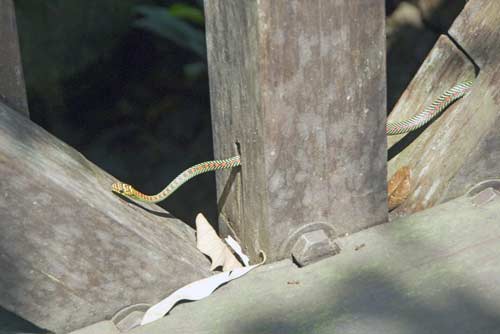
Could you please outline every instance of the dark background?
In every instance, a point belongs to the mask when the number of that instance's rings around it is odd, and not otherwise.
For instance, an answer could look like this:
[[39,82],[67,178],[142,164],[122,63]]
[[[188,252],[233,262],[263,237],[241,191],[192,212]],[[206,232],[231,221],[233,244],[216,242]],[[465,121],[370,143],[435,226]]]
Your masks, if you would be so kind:
[[[145,193],[157,193],[180,172],[193,164],[213,158],[208,83],[204,34],[203,1],[105,0],[96,1],[74,0],[15,0],[25,77],[32,120],[74,147],[92,161],[122,181],[132,184]],[[445,32],[464,4],[465,0],[419,0],[409,1],[387,0],[388,106],[390,110],[441,32]],[[216,215],[215,180],[212,173],[200,176],[189,182],[163,203],[163,207],[188,223],[193,224],[195,214],[202,211],[214,224]]]

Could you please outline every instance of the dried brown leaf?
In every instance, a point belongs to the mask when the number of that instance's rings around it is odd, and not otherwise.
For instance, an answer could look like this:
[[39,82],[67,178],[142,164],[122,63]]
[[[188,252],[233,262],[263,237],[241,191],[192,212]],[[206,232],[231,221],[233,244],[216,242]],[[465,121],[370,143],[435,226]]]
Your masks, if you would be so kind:
[[220,266],[223,266],[223,271],[228,271],[242,267],[242,265],[233,254],[226,244],[220,239],[215,231],[205,217],[201,213],[196,216],[197,244],[197,248],[203,253],[209,257],[212,261],[210,271]]
[[393,210],[404,202],[408,197],[410,192],[411,182],[411,171],[408,166],[404,166],[397,171],[391,178],[388,183],[388,206],[389,210]]

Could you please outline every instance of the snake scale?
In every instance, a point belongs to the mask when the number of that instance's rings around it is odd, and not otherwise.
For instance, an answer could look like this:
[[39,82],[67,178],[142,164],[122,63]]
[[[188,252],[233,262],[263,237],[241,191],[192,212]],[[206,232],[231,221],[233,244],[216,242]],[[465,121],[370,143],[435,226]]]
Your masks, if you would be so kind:
[[[118,193],[135,200],[148,203],[157,203],[164,200],[177,190],[180,186],[192,178],[200,174],[207,172],[236,167],[241,165],[240,156],[235,156],[227,159],[208,161],[198,164],[187,169],[180,174],[166,187],[162,191],[155,195],[146,195],[140,192],[130,185],[125,183],[117,182],[112,185],[112,191]],[[464,81],[456,85],[442,94],[421,112],[406,120],[386,123],[386,131],[387,135],[396,135],[410,132],[422,127],[436,117],[455,101],[464,96],[470,89],[472,85],[473,81]]]

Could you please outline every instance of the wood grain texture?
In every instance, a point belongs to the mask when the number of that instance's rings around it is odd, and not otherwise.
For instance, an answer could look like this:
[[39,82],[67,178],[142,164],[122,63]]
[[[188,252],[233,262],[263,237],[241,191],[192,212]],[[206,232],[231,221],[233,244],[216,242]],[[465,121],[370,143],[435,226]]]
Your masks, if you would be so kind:
[[121,308],[134,303],[154,303],[183,285],[209,275],[209,262],[195,247],[194,230],[155,206],[138,207],[119,198],[110,191],[113,178],[88,161],[80,154],[9,108],[0,104],[0,273],[0,305],[42,328],[64,333],[110,317]]
[[262,248],[274,259],[286,258],[299,235],[309,230],[324,229],[330,237],[359,230],[385,221],[387,216],[386,193],[384,1],[356,1],[252,1],[230,2],[219,0],[207,0],[205,4],[209,69],[215,154],[217,158],[236,154],[235,143],[240,145],[242,160],[241,172],[232,178],[229,172],[217,176],[222,227],[236,234],[252,255]]
[[29,117],[28,105],[22,67],[17,30],[14,5],[12,0],[0,0],[0,79],[0,100],[16,110]]
[[[415,131],[405,135],[389,136],[388,141],[389,149],[388,176],[389,180],[400,168],[407,166],[410,168],[412,176],[410,187],[410,195],[397,209],[392,212],[391,216],[402,215],[421,210],[434,205],[440,200],[447,182],[451,179],[459,164],[463,162],[464,146],[450,138],[459,135],[463,127],[471,116],[470,112],[459,114],[458,107],[468,103],[467,96],[450,107],[437,119],[424,129]],[[443,92],[461,81],[474,78],[474,66],[460,50],[445,36],[441,36],[389,116],[388,121],[395,122],[409,118],[422,110]],[[454,159],[455,167],[450,167],[450,159]]]
[[500,198],[481,206],[473,205],[471,199],[464,197],[404,218],[394,222],[373,227],[339,240],[341,254],[301,269],[288,262],[265,266],[216,291],[213,295],[201,301],[177,306],[167,317],[143,327],[132,330],[130,334],[186,333],[222,334],[273,334],[277,333],[296,334],[310,333],[319,334],[379,334],[414,334],[418,333],[439,334],[488,334],[500,332],[500,289],[497,281],[500,276]]
[[442,199],[447,200],[461,195],[475,184],[486,179],[498,178],[500,174],[500,130],[500,95],[497,90],[500,83],[500,60],[499,56],[500,48],[500,32],[498,28],[500,24],[500,3],[493,1],[479,1],[475,0],[468,3],[462,15],[458,18],[450,30],[451,36],[456,40],[481,68],[480,74],[482,81],[475,98],[471,103],[477,103],[482,100],[481,95],[481,90],[485,92],[485,98],[491,99],[489,112],[492,116],[491,123],[487,124],[487,128],[483,128],[483,135],[450,182]]
[[[497,165],[500,148],[500,138],[497,133],[500,120],[498,109],[500,102],[500,94],[498,90],[500,39],[500,3],[495,1],[470,0],[451,28],[450,35],[481,69],[469,94],[448,110],[410,145],[389,163],[389,176],[401,166],[409,165],[414,176],[410,198],[396,210],[395,214],[405,214],[417,211],[463,193],[471,185],[477,181],[497,175]],[[465,78],[470,79],[473,74],[473,65],[462,52],[442,37],[427,59],[402,99],[400,108],[396,107],[391,118],[406,118],[415,100],[408,96],[414,92],[431,98],[431,92],[439,92]],[[429,90],[429,82],[440,82]],[[417,102],[425,100],[418,96]]]

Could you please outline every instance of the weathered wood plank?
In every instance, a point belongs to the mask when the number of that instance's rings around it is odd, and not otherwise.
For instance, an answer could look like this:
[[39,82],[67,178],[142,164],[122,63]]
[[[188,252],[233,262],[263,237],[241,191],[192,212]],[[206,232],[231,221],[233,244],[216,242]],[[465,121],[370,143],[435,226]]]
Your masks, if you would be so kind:
[[[438,175],[445,177],[451,171],[447,168],[438,168],[430,171],[427,166],[433,160],[429,156],[436,150],[432,148],[443,140],[441,136],[443,129],[455,128],[455,121],[456,107],[465,101],[459,101],[448,109],[443,115],[433,122],[423,131],[416,131],[405,135],[389,136],[388,141],[389,148],[388,177],[390,178],[401,168],[408,166],[411,171],[411,183],[410,198],[394,213],[399,214],[417,211],[436,203],[437,197],[432,203],[428,197],[429,192],[422,192],[422,189],[432,190]],[[460,50],[445,36],[441,36],[432,50],[390,114],[388,120],[392,122],[407,119],[422,110],[443,92],[461,81],[474,78],[474,66]],[[430,174],[425,174],[426,170]]]
[[[484,72],[488,72],[499,67],[500,61],[498,54],[498,49],[500,49],[500,32],[498,29],[498,23],[500,20],[500,2],[487,0],[469,0],[464,9],[454,22],[449,31],[449,34],[478,65]],[[481,73],[484,75],[494,75],[494,73]]]
[[[464,9],[451,28],[450,34],[480,68],[480,72],[470,93],[441,117],[404,151],[389,164],[390,173],[407,164],[412,170],[412,191],[407,201],[397,209],[397,213],[407,213],[417,211],[463,193],[464,189],[481,179],[492,177],[497,169],[495,165],[500,154],[500,138],[497,133],[500,120],[498,109],[500,102],[500,93],[497,88],[500,68],[500,32],[497,28],[500,24],[500,2],[475,0],[468,2]],[[420,80],[441,80],[442,78],[428,71]],[[439,62],[431,55],[426,62],[440,66]],[[464,68],[461,73],[454,74],[457,79],[465,75],[465,70],[471,72],[469,64],[469,69]],[[438,49],[432,54],[446,55],[444,51]],[[414,86],[412,90],[427,91],[421,87]],[[444,78],[448,82],[450,75]]]
[[463,194],[465,190],[469,189],[482,180],[491,179],[498,179],[500,176],[499,168],[500,164],[500,134],[497,129],[500,129],[500,118],[492,126],[490,131],[487,135],[478,145],[464,161],[464,163],[449,183],[441,200],[446,201],[457,197]]
[[[499,51],[500,53],[500,33],[499,29],[500,19],[500,4],[494,1],[490,3],[483,1],[470,1],[464,12],[456,21],[450,30],[450,34],[456,40],[481,68],[481,75],[488,77],[481,86],[485,93],[493,95],[494,103],[490,112],[498,114],[500,99],[498,92],[500,65]],[[468,189],[481,180],[499,177],[500,155],[500,117],[496,117],[495,121],[486,129],[480,141],[467,157],[448,186],[443,196],[444,200],[460,196],[464,189]],[[480,99],[479,90],[476,99]]]
[[39,326],[57,332],[66,332],[109,317],[121,308],[134,303],[153,303],[180,286],[209,275],[209,263],[196,248],[193,230],[158,207],[148,206],[144,209],[120,199],[109,191],[114,179],[87,160],[80,154],[12,110],[0,104],[0,273],[0,305]]
[[215,155],[219,158],[235,155],[239,143],[242,159],[241,173],[232,178],[229,172],[217,176],[222,231],[233,231],[253,256],[262,248],[274,259],[289,257],[295,241],[306,232],[320,230],[331,238],[344,233],[350,233],[385,221],[387,217],[386,197],[385,92],[384,1],[315,0],[308,2],[295,0],[271,2],[207,0],[205,4],[208,54]]
[[0,0],[0,79],[0,100],[16,110],[27,116],[29,115],[27,98],[24,80],[18,38],[14,6],[13,0]]
[[[474,66],[463,53],[455,45],[447,36],[441,35],[433,48],[424,61],[414,78],[408,86],[391,112],[388,118],[388,122],[395,122],[407,119],[424,109],[428,105],[432,103],[442,92],[450,88],[461,81],[475,78],[475,71]],[[388,142],[389,150],[393,150],[390,154],[395,154],[399,150],[405,148],[412,140],[416,139],[417,135],[411,134],[388,136]],[[426,142],[422,138],[429,137],[430,130],[437,131],[448,115],[446,115],[453,111],[454,105],[444,115],[430,124],[425,132],[419,133],[419,140]],[[390,176],[395,172],[395,164],[389,163],[388,167]],[[414,149],[415,145],[406,147],[404,154],[408,154],[410,150]],[[394,161],[401,159],[403,155],[400,155],[394,158]],[[399,142],[400,147],[393,147]],[[406,137],[408,138],[402,141]]]
[[[500,73],[500,61],[498,57],[500,50],[500,32],[497,28],[500,23],[500,3],[495,1],[470,0],[450,30],[450,34],[481,69],[470,93],[435,122],[416,140],[389,164],[389,176],[402,166],[410,166],[412,173],[412,191],[409,197],[400,207],[395,210],[396,214],[405,214],[417,211],[463,193],[474,182],[490,177],[499,169],[493,164],[498,161],[500,145],[487,143],[497,142],[500,138],[498,134],[500,95],[498,91],[498,73]],[[446,48],[453,49],[440,43],[430,54],[415,80],[416,84],[410,87],[411,91],[428,92],[424,84],[425,80],[446,82],[449,88],[452,84],[449,79],[455,79],[455,83],[464,78],[469,78],[472,72],[471,65],[466,65],[466,59],[457,62],[458,56],[453,56]],[[408,111],[412,104],[408,97],[404,96],[401,103],[406,106],[393,113],[399,117],[407,117],[409,112],[399,114],[402,109]],[[476,169],[481,164],[484,168]],[[432,67],[438,72],[433,73]]]
[[488,334],[500,332],[500,288],[498,281],[500,274],[500,198],[479,206],[472,204],[471,198],[461,198],[399,220],[390,224],[383,224],[354,234],[338,241],[343,251],[338,255],[299,270],[290,263],[266,266],[218,290],[205,300],[179,305],[161,320],[133,330],[129,334],[190,333],[218,334],[233,333],[247,334],[288,333],[343,334],[347,333],[366,334],[380,333],[393,334],[464,334],[469,333]]

